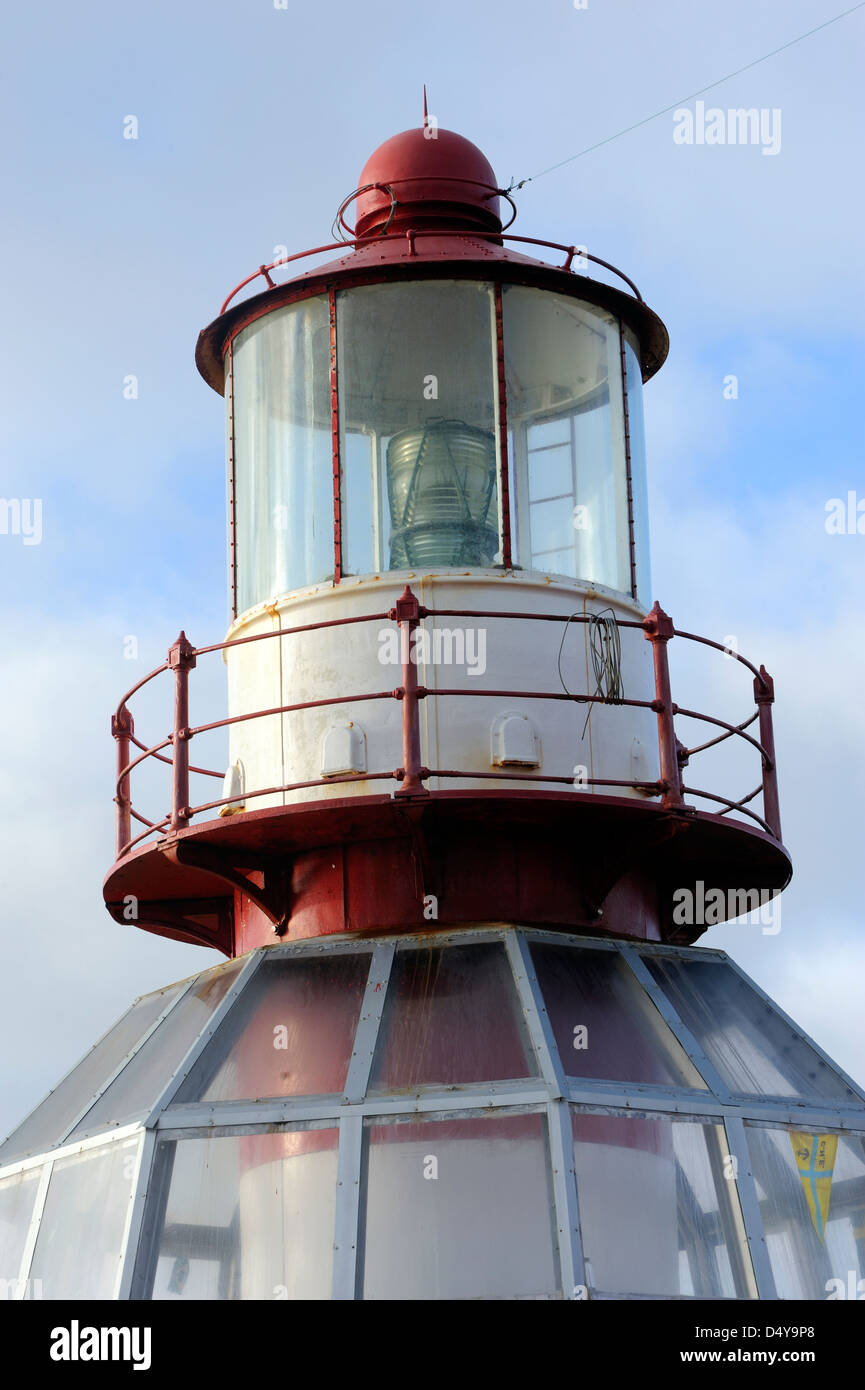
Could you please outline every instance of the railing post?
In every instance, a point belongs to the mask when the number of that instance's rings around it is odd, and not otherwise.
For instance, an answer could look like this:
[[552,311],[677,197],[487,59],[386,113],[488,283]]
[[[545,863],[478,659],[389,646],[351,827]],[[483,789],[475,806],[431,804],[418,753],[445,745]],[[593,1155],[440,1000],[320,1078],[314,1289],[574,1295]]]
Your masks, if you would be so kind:
[[685,804],[681,789],[681,781],[668,662],[667,643],[674,635],[674,623],[656,601],[643,624],[645,637],[652,643],[655,685],[655,700],[653,706],[657,713],[660,763],[660,778],[663,788],[661,803],[665,808],[680,808]]
[[134,731],[134,723],[132,715],[126,706],[122,705],[116,715],[111,716],[111,731],[116,743],[116,759],[117,793],[114,799],[116,806],[116,856],[119,860],[131,838],[131,802],[129,782],[129,775],[123,773],[130,760],[130,739]]
[[168,663],[175,676],[174,724],[172,737],[173,755],[172,801],[170,829],[176,831],[185,827],[190,819],[189,794],[189,718],[188,683],[189,671],[196,666],[195,651],[182,630],[177,640],[169,650]]
[[754,696],[759,712],[760,743],[765,751],[762,762],[763,774],[763,801],[764,817],[774,836],[781,842],[780,804],[779,800],[774,740],[772,706],[774,702],[774,681],[761,664],[760,676],[754,678]]
[[416,655],[414,651],[414,634],[426,612],[419,604],[410,587],[406,587],[389,616],[399,624],[402,671],[402,688],[398,695],[402,702],[402,739],[403,775],[400,788],[395,794],[400,797],[428,795],[422,779],[429,771],[421,765],[419,717],[419,694]]

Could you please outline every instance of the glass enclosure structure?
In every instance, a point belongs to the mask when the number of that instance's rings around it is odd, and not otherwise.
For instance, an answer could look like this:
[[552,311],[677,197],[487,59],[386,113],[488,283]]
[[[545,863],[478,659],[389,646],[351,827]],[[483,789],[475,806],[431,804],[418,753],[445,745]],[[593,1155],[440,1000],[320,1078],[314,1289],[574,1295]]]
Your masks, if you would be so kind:
[[327,938],[266,947],[138,1001],[0,1148],[0,1275],[8,1296],[21,1298],[284,1299],[608,1298],[821,1299],[865,1276],[865,1097],[722,952],[609,941],[515,927],[466,928],[432,937]]
[[257,318],[236,333],[225,356],[235,614],[287,592],[351,575],[435,568],[519,568],[598,585],[647,603],[649,591],[645,458],[639,344],[631,329],[608,312],[569,295],[519,284],[440,278],[357,285],[297,300]]

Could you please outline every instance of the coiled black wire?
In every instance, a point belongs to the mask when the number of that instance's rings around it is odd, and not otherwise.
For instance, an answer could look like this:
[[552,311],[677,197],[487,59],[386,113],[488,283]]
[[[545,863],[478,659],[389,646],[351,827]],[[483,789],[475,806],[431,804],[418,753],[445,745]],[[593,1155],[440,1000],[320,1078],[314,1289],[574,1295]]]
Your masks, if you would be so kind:
[[[595,683],[594,694],[606,702],[623,699],[623,685],[621,669],[621,637],[615,612],[611,607],[589,616],[589,649]],[[574,613],[569,616],[564,627],[558,653],[557,664],[559,679],[566,694],[572,696],[562,674],[561,664],[564,645],[570,623],[582,614]],[[581,737],[585,738],[592,711],[592,703],[590,701]]]

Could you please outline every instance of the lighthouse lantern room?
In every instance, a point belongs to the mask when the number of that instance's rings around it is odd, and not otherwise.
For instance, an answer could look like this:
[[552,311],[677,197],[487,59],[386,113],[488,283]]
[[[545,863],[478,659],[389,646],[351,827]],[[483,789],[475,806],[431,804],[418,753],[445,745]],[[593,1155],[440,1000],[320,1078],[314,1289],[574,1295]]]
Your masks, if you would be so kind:
[[[642,391],[667,356],[667,331],[629,278],[584,248],[511,233],[515,206],[474,144],[426,121],[382,144],[337,212],[335,242],[261,266],[235,289],[197,343],[200,374],[226,400],[231,623],[225,640],[196,647],[182,632],[160,665],[123,696],[115,712],[117,845],[103,894],[116,923],[221,950],[226,962],[139,999],[0,1147],[0,1273],[17,1295],[144,1299],[825,1298],[833,1278],[865,1277],[865,1094],[720,950],[694,945],[710,924],[770,909],[792,872],[782,839],[769,672],[717,641],[680,630],[651,594]],[[685,704],[669,653],[687,646],[719,665],[713,709]],[[209,719],[202,667],[226,671],[229,711]],[[143,729],[161,709],[167,733]]]

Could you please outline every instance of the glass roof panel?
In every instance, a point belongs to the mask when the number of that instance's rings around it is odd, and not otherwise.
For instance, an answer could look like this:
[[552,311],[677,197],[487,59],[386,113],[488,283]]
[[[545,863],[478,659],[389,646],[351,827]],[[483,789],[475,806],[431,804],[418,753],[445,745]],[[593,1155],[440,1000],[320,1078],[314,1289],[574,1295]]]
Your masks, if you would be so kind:
[[524,1032],[523,1015],[503,947],[498,943],[402,950],[395,955],[370,1081],[372,1092],[429,1084],[460,1084],[526,1077],[537,1074],[534,1057]]
[[343,1092],[371,956],[361,951],[340,955],[300,958],[283,957],[263,963],[209,1043],[198,1064],[178,1092],[176,1101],[215,1101]]
[[820,1099],[863,1103],[842,1079],[743,977],[722,961],[708,961],[645,954],[644,961],[725,1082],[733,1093]]
[[225,995],[245,961],[237,959],[202,973],[191,987],[75,1128],[70,1139],[83,1136],[103,1126],[122,1124],[147,1114],[155,1103],[196,1038],[206,1026],[213,1011]]
[[706,1085],[649,998],[617,952],[537,943],[530,950],[566,1075],[573,1077],[706,1089]]
[[183,988],[183,984],[174,984],[139,999],[6,1140],[0,1149],[0,1165],[19,1157],[51,1148],[59,1142],[79,1115],[95,1097],[116,1068]]

